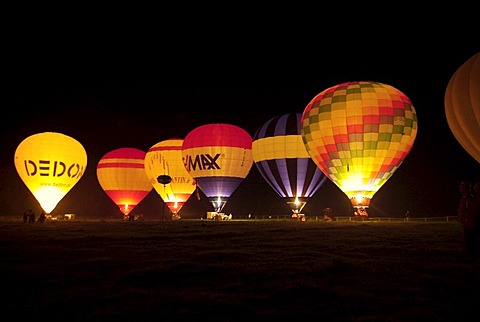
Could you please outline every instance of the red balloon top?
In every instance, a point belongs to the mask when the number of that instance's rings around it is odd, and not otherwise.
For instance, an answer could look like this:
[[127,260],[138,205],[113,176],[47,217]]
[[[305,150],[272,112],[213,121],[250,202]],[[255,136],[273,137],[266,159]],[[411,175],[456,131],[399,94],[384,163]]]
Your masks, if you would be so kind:
[[237,126],[229,124],[219,123],[213,123],[211,124],[202,125],[192,130],[185,138],[183,144],[183,149],[206,146],[224,146],[252,149],[252,138],[248,132]]

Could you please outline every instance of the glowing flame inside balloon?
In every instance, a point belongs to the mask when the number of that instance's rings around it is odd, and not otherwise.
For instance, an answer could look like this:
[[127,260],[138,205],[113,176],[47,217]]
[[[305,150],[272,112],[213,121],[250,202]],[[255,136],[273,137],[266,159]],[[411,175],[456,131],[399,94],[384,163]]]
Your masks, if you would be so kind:
[[345,83],[331,87],[318,94],[309,103],[302,114],[302,137],[308,152],[317,165],[348,197],[355,208],[362,207],[368,207],[373,196],[387,181],[399,167],[412,148],[417,132],[417,117],[416,112],[409,98],[404,94],[392,86],[375,82],[362,81]]
[[49,215],[58,204],[80,179],[83,175],[87,165],[87,155],[85,150],[81,144],[76,140],[66,135],[55,132],[45,132],[32,135],[23,140],[16,149],[14,160],[16,169],[22,180],[35,197],[45,212]]
[[292,201],[288,201],[286,202],[287,204],[291,209],[294,215],[295,214],[300,214],[306,203],[305,201],[300,201],[298,197],[294,197],[296,198]]
[[327,179],[327,178],[312,160],[306,149],[302,139],[300,121],[301,117],[301,113],[289,113],[272,118],[262,125],[256,132],[253,138],[252,151],[255,164],[260,173],[265,180],[279,196],[283,198],[294,214],[299,214],[306,204],[307,200],[315,194]]

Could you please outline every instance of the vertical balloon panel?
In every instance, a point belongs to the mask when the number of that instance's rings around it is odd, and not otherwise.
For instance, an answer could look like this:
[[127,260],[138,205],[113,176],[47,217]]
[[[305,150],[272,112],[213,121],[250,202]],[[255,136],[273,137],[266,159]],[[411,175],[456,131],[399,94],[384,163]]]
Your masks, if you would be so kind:
[[349,197],[354,207],[368,207],[373,196],[385,183],[399,167],[412,148],[417,132],[417,117],[416,112],[409,98],[404,94],[392,86],[375,82],[360,81],[345,83],[331,87],[318,94],[309,103],[302,114],[302,137],[308,152],[319,168]]
[[128,215],[148,194],[153,188],[149,181],[144,168],[145,152],[135,148],[121,148],[109,152],[101,158],[97,166],[97,178],[103,190],[119,208],[124,215]]
[[[150,148],[145,157],[145,170],[150,183],[168,207],[173,214],[177,214],[196,189],[196,183],[184,166],[182,158],[182,149],[183,139],[169,139],[157,143]],[[171,182],[168,184],[163,184],[157,181],[160,175],[167,175],[171,177]]]
[[20,177],[39,203],[44,211],[49,215],[61,200],[75,185],[80,180],[84,173],[87,165],[87,155],[85,150],[81,144],[73,138],[61,133],[53,132],[45,132],[32,135],[23,140],[18,146],[15,152],[14,161],[16,169]]
[[464,150],[472,156],[476,161],[480,163],[480,52],[479,52],[466,61],[463,65],[459,67],[451,78],[447,86],[445,94],[445,110],[447,121],[451,131]]
[[200,126],[188,133],[184,140],[182,147],[182,155],[184,164],[187,170],[195,180],[198,186],[210,200],[217,211],[221,211],[228,199],[241,183],[248,174],[253,164],[252,149],[252,138],[246,131],[239,127],[234,125],[217,123]]
[[301,136],[301,129],[300,125],[301,113],[290,113],[272,118],[262,125],[256,132],[253,138],[252,151],[255,164],[260,173],[265,180],[278,195],[286,200],[287,204],[291,207],[294,213],[299,213],[306,204],[306,200],[314,195],[327,179],[326,177],[313,161],[307,151]]

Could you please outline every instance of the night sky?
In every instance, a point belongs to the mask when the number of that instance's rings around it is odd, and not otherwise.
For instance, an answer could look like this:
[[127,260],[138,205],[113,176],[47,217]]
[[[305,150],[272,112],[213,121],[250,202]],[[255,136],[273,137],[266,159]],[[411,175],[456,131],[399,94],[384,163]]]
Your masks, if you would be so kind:
[[[32,134],[49,131],[60,132],[76,139],[85,147],[88,157],[87,171],[84,176],[59,204],[53,213],[74,213],[82,217],[121,218],[121,213],[100,187],[96,178],[96,167],[101,157],[111,150],[123,147],[134,147],[146,151],[157,142],[171,138],[183,138],[195,127],[209,123],[229,123],[242,127],[253,136],[256,130],[270,118],[286,113],[301,112],[315,95],[331,86],[348,81],[375,81],[391,85],[403,92],[411,99],[418,115],[418,134],[413,148],[399,169],[375,195],[369,212],[371,216],[402,216],[407,211],[418,217],[454,215],[459,198],[458,184],[462,179],[480,180],[480,166],[456,141],[446,122],[443,99],[448,81],[458,67],[480,50],[478,39],[461,39],[453,35],[438,42],[422,42],[416,47],[400,37],[394,42],[356,41],[338,46],[329,46],[325,33],[317,39],[300,40],[294,37],[266,37],[267,33],[226,38],[196,34],[180,39],[131,34],[124,36],[106,29],[94,35],[92,31],[85,35],[79,27],[75,33],[48,35],[30,29],[27,38],[9,39],[6,79],[0,136],[1,152],[0,215],[20,215],[27,206],[41,209],[17,174],[13,162],[15,150],[21,141]],[[250,173],[226,205],[224,211],[231,214],[288,215],[290,210],[265,182],[253,165]],[[304,211],[307,215],[320,215],[323,208],[332,207],[337,215],[349,215],[349,200],[332,182],[327,182],[307,204]],[[154,219],[161,213],[161,200],[154,189],[133,211]],[[199,202],[193,196],[179,213],[185,217],[196,217],[212,209],[204,198]]]

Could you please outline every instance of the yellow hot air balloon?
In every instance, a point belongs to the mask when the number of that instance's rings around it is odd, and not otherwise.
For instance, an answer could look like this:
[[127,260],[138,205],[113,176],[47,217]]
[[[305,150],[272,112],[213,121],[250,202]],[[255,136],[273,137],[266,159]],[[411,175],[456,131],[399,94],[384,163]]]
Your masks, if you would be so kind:
[[222,123],[211,123],[202,125],[195,128],[186,135],[182,147],[182,156],[185,167],[192,177],[195,179],[198,186],[207,197],[213,206],[216,212],[220,212],[223,208],[230,197],[248,174],[253,164],[252,145],[253,140],[249,133],[243,129],[235,125]]
[[[173,215],[172,219],[179,219],[180,217],[178,213],[196,189],[196,184],[184,165],[182,157],[182,149],[183,139],[169,139],[157,143],[150,148],[146,154],[145,159],[145,170],[149,180],[158,194],[169,208]],[[171,181],[169,183],[159,182],[159,176],[166,175],[170,177]]]
[[302,114],[302,138],[309,154],[320,169],[347,195],[355,209],[369,207],[371,199],[399,167],[412,148],[417,134],[417,117],[416,112],[409,98],[404,94],[392,86],[376,82],[360,81],[340,84],[329,88],[316,95],[309,103]]
[[125,219],[132,219],[131,212],[150,192],[153,188],[148,179],[144,167],[145,152],[136,148],[125,147],[113,150],[104,155],[97,164],[97,178],[100,185],[105,192],[118,207],[123,214]]
[[445,110],[447,121],[452,133],[463,148],[476,160],[480,163],[480,52],[479,52],[466,61],[463,65],[458,68],[448,83],[445,94]]
[[83,176],[87,165],[87,155],[83,146],[76,140],[64,134],[53,132],[45,132],[32,135],[23,140],[18,146],[15,152],[14,159],[16,169],[22,180],[35,197],[45,212],[49,215],[61,200]]

